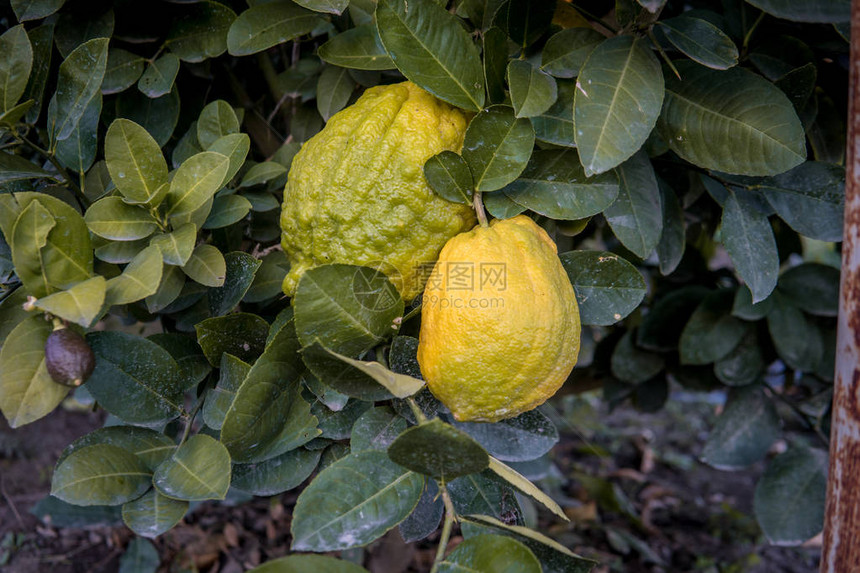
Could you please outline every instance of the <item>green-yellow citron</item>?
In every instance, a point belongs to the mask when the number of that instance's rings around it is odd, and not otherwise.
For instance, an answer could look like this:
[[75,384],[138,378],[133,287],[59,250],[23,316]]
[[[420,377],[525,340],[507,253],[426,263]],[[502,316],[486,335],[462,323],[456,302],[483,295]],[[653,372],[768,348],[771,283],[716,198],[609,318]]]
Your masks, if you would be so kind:
[[447,201],[433,192],[423,175],[423,166],[427,159],[444,150],[460,151],[469,119],[462,111],[443,102],[410,82],[370,88],[352,105],[332,116],[323,130],[305,143],[294,159],[288,177],[281,216],[282,246],[292,265],[283,283],[283,292],[293,295],[300,276],[309,268],[330,263],[344,263],[374,267],[386,273],[406,301],[420,294],[433,263],[447,239],[474,226],[474,213],[470,206]]
[[577,359],[581,330],[578,307],[573,289],[557,255],[557,247],[550,237],[528,217],[522,215],[506,220],[493,220],[488,227],[479,226],[450,240],[442,250],[424,291],[418,354],[420,369],[432,393],[449,408],[457,420],[494,422],[535,408],[555,393],[568,377]]

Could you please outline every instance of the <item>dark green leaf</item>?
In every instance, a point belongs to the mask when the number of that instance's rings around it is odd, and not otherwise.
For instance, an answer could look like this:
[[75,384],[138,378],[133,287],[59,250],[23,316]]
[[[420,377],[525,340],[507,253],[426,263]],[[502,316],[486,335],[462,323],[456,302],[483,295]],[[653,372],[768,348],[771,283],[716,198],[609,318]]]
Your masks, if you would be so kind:
[[268,2],[255,5],[241,13],[232,24],[227,35],[227,48],[232,56],[242,56],[260,52],[276,45],[292,40],[310,32],[322,22],[318,14],[299,6],[292,2]]
[[226,316],[208,319],[195,326],[199,343],[211,365],[216,366],[220,363],[222,354],[227,353],[245,361],[250,361],[259,356],[265,346],[265,342],[269,327],[265,320],[255,315],[243,313],[235,313]]
[[550,26],[555,9],[556,1],[508,0],[499,9],[496,13],[495,18],[504,22],[509,36],[514,43],[525,48],[537,41]]
[[193,501],[200,501],[212,499],[225,499],[230,483],[231,459],[227,450],[222,443],[208,435],[198,434],[191,437],[183,444],[179,446],[173,454],[158,467],[152,478],[153,485],[163,494],[174,499]]
[[413,0],[408,5],[400,0],[378,0],[376,12],[377,29],[383,45],[400,71],[409,79],[437,97],[455,106],[476,111],[484,107],[484,82],[481,61],[476,47],[458,19],[433,0]]
[[773,305],[774,297],[769,297],[758,303],[752,304],[752,295],[748,287],[744,285],[740,285],[736,293],[732,311],[732,315],[747,321],[755,321],[764,318],[770,311]]
[[538,458],[546,453],[558,442],[559,434],[553,422],[538,410],[531,410],[518,416],[495,423],[474,423],[452,422],[453,426],[464,431],[472,437],[492,455],[500,460],[516,462],[532,460]]
[[738,50],[731,38],[713,24],[703,19],[687,16],[679,16],[660,21],[658,24],[667,39],[680,51],[695,61],[707,67],[715,69],[727,69],[737,64],[738,60]]
[[622,163],[635,153],[645,142],[656,123],[664,97],[663,78],[659,62],[646,46],[644,40],[625,35],[606,40],[595,48],[588,57],[579,74],[574,102],[575,140],[586,175],[604,172]]
[[628,331],[623,335],[614,349],[611,358],[611,372],[617,379],[630,384],[639,384],[645,382],[660,373],[665,368],[665,362],[662,355],[645,351],[636,347],[634,331]]
[[18,20],[22,22],[25,21],[41,19],[51,15],[61,8],[66,0],[11,0],[11,5]]
[[52,478],[51,494],[64,501],[78,505],[119,505],[138,497],[151,487],[151,471],[133,454],[117,446],[106,444],[98,444],[84,447],[72,453],[57,466]]
[[374,401],[390,399],[392,394],[369,374],[342,360],[318,342],[315,342],[309,346],[304,347],[302,351],[302,358],[306,366],[322,384],[340,393],[362,400]]
[[189,62],[200,62],[208,58],[214,58],[224,53],[228,46],[228,31],[236,18],[236,14],[228,7],[212,0],[204,0],[190,5],[186,13],[172,22],[166,43],[170,50],[183,60]]
[[[660,119],[660,131],[672,150],[686,160],[698,166],[734,174],[755,175],[774,175],[796,166],[806,159],[803,129],[791,103],[783,93],[769,82],[747,70],[735,67],[725,71],[710,70],[691,62],[679,61],[675,63],[684,81],[679,80],[673,75],[666,78],[666,100]],[[768,102],[765,107],[759,102]]]
[[773,307],[767,316],[768,329],[779,357],[791,368],[807,372],[815,371],[823,355],[823,342],[820,332],[814,323],[807,320],[802,311],[778,291],[774,296]]
[[390,461],[384,452],[366,451],[349,455],[329,466],[318,475],[299,497],[294,510],[291,531],[293,539],[291,548],[295,551],[328,551],[365,545],[378,538],[407,517],[418,503],[424,484],[424,477],[401,467]]
[[840,279],[840,269],[818,263],[805,263],[789,269],[780,276],[778,288],[785,295],[798,307],[809,314],[824,316],[836,316],[838,311]]
[[322,347],[323,351],[361,372],[382,386],[395,397],[403,399],[413,395],[420,391],[424,386],[423,380],[396,373],[389,370],[379,362],[355,360]]
[[319,57],[327,63],[351,69],[366,70],[388,70],[396,67],[381,43],[375,26],[371,24],[365,24],[345,31],[334,36],[320,47],[318,51]]
[[275,252],[264,256],[261,260],[262,264],[254,276],[254,281],[242,301],[252,303],[261,302],[283,294],[282,287],[283,280],[289,269],[289,264],[282,252]]
[[209,299],[210,311],[213,316],[220,316],[229,312],[241,301],[253,282],[255,274],[262,262],[249,254],[241,252],[231,252],[224,256],[226,267],[224,286],[209,290]]
[[49,20],[41,25],[28,31],[28,35],[32,46],[34,57],[33,66],[24,96],[24,101],[32,99],[35,105],[29,110],[26,120],[31,123],[35,123],[41,114],[45,87],[52,63],[53,43],[53,34],[55,25],[53,20]]
[[626,260],[612,253],[585,250],[568,252],[560,255],[561,261],[574,288],[579,306],[580,318],[583,324],[608,326],[617,322],[625,317],[637,307],[644,297],[647,285],[638,270]]
[[143,127],[155,140],[159,146],[165,145],[169,140],[178,122],[180,110],[180,102],[178,90],[174,90],[159,98],[149,98],[137,90],[128,90],[121,93],[116,100],[116,112],[118,117],[129,119]]
[[4,152],[0,152],[0,184],[7,183],[12,181],[41,178],[44,177],[53,178],[53,176],[29,161],[19,156]]
[[172,53],[167,53],[151,63],[140,78],[138,84],[138,89],[148,97],[153,98],[158,98],[170,92],[173,88],[174,83],[180,67],[180,61],[178,57]]
[[67,58],[73,50],[89,40],[100,38],[110,38],[113,34],[115,23],[115,15],[112,9],[96,8],[87,12],[70,10],[60,12],[54,36],[54,41],[58,51],[63,58]]
[[663,223],[662,214],[661,195],[652,165],[644,151],[640,151],[616,169],[619,183],[618,197],[603,213],[616,236],[626,248],[641,258],[647,258],[656,247],[661,237]]
[[723,209],[721,238],[737,272],[752,292],[752,302],[757,303],[768,297],[776,285],[779,268],[779,259],[776,242],[770,223],[765,215],[756,210],[744,196],[730,190]]
[[143,539],[133,539],[129,544],[125,552],[120,560],[118,573],[156,573],[160,563],[160,558],[158,552],[151,542]]
[[465,204],[471,204],[473,184],[472,176],[468,165],[461,155],[449,150],[445,150],[438,154],[431,157],[425,162],[423,170],[428,183],[438,195],[449,201]]
[[497,218],[502,219],[510,218],[525,212],[527,208],[514,202],[503,193],[493,193],[488,195],[484,195],[482,198],[484,205],[488,213]]
[[541,564],[529,548],[513,538],[491,534],[482,534],[470,538],[463,542],[441,562],[439,569],[440,573],[464,573],[474,571],[491,571],[501,573],[538,573],[542,571]]
[[699,304],[710,292],[706,287],[692,285],[671,291],[661,298],[653,305],[643,321],[637,332],[637,345],[650,350],[667,351],[676,349],[683,327]]
[[656,248],[659,261],[660,272],[665,276],[674,272],[683,257],[686,244],[686,233],[684,221],[684,213],[677,196],[672,188],[658,178],[658,185],[660,189],[663,220],[663,227],[660,238]]
[[337,411],[332,411],[320,401],[312,405],[311,411],[319,421],[320,438],[327,440],[345,440],[350,438],[352,429],[359,418],[373,406],[369,403],[359,400],[350,400]]
[[200,145],[205,149],[210,149],[212,145],[222,137],[238,133],[239,129],[239,121],[232,107],[225,100],[216,100],[206,105],[201,112],[197,124],[197,138]]
[[558,78],[571,78],[576,77],[591,52],[606,38],[591,28],[576,27],[563,30],[550,37],[543,49],[542,56],[541,69]]
[[234,464],[233,469],[231,487],[258,496],[272,496],[294,489],[303,483],[313,472],[317,468],[322,452],[299,448],[265,461],[253,464]]
[[399,525],[399,533],[405,542],[410,543],[426,538],[438,529],[444,512],[444,505],[440,496],[438,487],[434,480],[427,480],[425,489],[418,504],[412,514]]
[[56,157],[63,166],[72,171],[81,174],[90,169],[95,159],[98,143],[98,133],[99,121],[102,110],[102,93],[97,94],[89,101],[80,120],[68,138],[56,142]]
[[833,23],[848,22],[851,16],[850,12],[851,6],[850,0],[748,0],[749,3],[776,17],[798,22],[815,23]]
[[23,24],[9,28],[0,37],[0,51],[6,56],[0,60],[0,113],[8,111],[16,105],[25,91],[32,68],[34,56],[31,43]]
[[330,117],[345,107],[349,101],[356,85],[347,68],[332,66],[326,66],[320,76],[317,86],[317,108],[324,120],[328,121]]
[[702,453],[702,460],[713,467],[725,470],[735,470],[743,468],[762,459],[781,433],[781,420],[772,401],[762,391],[758,386],[747,386],[732,391],[725,407],[709,436]]
[[220,375],[217,385],[207,393],[203,408],[203,418],[206,425],[216,430],[220,430],[227,412],[231,405],[239,388],[250,370],[250,365],[229,354],[224,353],[220,365]]
[[[252,166],[244,175],[241,182],[240,187],[250,187],[264,183],[282,175],[287,172],[287,168],[281,164],[273,161],[266,161]],[[257,210],[266,210],[264,209],[254,209]]]
[[107,95],[113,94],[121,92],[130,87],[140,78],[144,70],[144,58],[120,48],[109,48],[108,56],[104,78],[101,87],[102,94]]
[[75,129],[86,111],[90,101],[99,93],[106,69],[108,50],[108,38],[97,38],[88,41],[75,48],[60,66],[56,92],[49,107],[49,119],[53,141],[67,139]]
[[482,473],[464,476],[454,480],[447,485],[454,506],[458,515],[482,514],[522,524],[522,511],[516,499],[513,489],[506,483],[488,470]]
[[750,384],[758,380],[765,366],[763,354],[753,327],[748,327],[743,340],[727,355],[714,363],[714,373],[721,382],[729,386],[742,386]]
[[397,415],[391,408],[383,406],[369,409],[358,418],[351,429],[350,440],[350,451],[355,452],[370,450],[386,451],[388,447],[407,427],[406,419]]
[[776,545],[800,545],[820,532],[823,525],[827,486],[828,457],[825,451],[802,447],[793,448],[779,455],[771,461],[756,487],[754,499],[754,509],[756,517],[769,542]]
[[726,289],[709,293],[691,316],[684,327],[680,340],[679,350],[681,363],[698,365],[712,363],[724,357],[735,348],[746,332],[746,327],[742,322],[730,314],[734,297],[733,291]]
[[339,15],[346,9],[349,4],[349,0],[293,0],[298,4],[313,11]]
[[508,59],[508,46],[507,37],[504,31],[497,27],[490,27],[483,35],[483,69],[487,90],[489,104],[495,104],[502,103],[505,98],[505,76]]
[[250,573],[367,573],[367,570],[360,566],[345,560],[327,556],[307,554],[297,554],[273,560],[253,569]]
[[524,60],[511,60],[507,68],[507,77],[511,95],[512,104],[517,118],[539,116],[548,110],[557,99],[557,87],[554,78],[528,62]]
[[467,434],[436,418],[430,421],[422,423],[407,430],[397,437],[387,450],[390,458],[400,465],[412,470],[446,482],[461,476],[481,472],[489,466],[489,456],[482,446]]
[[166,459],[176,449],[176,444],[168,437],[152,429],[132,426],[111,426],[98,429],[77,439],[64,449],[57,462],[59,466],[71,453],[88,446],[99,444],[109,444],[123,449],[135,455],[152,471]]
[[512,109],[506,106],[493,106],[482,111],[472,119],[467,129],[463,145],[462,155],[472,171],[476,191],[492,191],[500,189],[517,178],[524,170],[531,154],[535,139],[534,130],[528,119],[516,118]]

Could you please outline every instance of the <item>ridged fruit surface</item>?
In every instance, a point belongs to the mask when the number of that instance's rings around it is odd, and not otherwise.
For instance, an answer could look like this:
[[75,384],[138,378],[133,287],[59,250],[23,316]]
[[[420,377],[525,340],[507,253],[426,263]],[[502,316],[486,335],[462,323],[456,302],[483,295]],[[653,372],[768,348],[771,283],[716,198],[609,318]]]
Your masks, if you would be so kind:
[[284,293],[292,295],[301,276],[307,268],[330,263],[344,263],[375,267],[386,273],[406,301],[421,293],[429,270],[447,239],[474,226],[474,213],[470,206],[449,202],[434,193],[424,178],[423,166],[427,159],[444,150],[460,151],[468,120],[462,111],[441,101],[410,82],[399,84],[370,88],[353,104],[332,117],[322,131],[306,142],[294,159],[288,177],[281,216],[282,246],[292,266],[283,283]]
[[488,227],[479,226],[450,240],[443,249],[424,291],[418,358],[422,374],[433,394],[449,408],[457,420],[494,422],[532,409],[543,403],[561,387],[575,365],[580,345],[580,318],[574,291],[557,255],[556,245],[546,233],[528,217],[522,215],[506,220],[493,220]]

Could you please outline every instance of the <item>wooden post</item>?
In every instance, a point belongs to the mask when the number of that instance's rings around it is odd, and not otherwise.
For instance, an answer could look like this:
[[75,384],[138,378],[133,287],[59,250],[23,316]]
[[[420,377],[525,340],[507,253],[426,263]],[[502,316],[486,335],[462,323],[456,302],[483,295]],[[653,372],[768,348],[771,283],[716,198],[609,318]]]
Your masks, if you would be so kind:
[[860,0],[853,0],[852,5],[847,153],[845,162],[847,169],[842,268],[838,323],[836,366],[833,403],[829,474],[821,566],[820,573],[860,573]]

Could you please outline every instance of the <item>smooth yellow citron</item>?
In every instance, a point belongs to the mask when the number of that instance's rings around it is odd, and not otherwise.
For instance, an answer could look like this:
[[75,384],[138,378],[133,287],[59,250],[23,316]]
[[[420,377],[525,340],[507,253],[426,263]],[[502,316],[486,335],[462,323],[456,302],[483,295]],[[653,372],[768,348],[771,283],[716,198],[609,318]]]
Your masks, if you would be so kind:
[[446,201],[431,190],[423,174],[423,166],[427,159],[444,150],[460,152],[468,120],[464,112],[443,102],[410,82],[369,88],[355,103],[331,117],[323,130],[306,142],[293,160],[288,176],[281,215],[282,246],[292,266],[283,283],[284,293],[292,295],[301,276],[308,268],[331,263],[343,263],[375,267],[384,272],[407,302],[421,293],[429,270],[447,240],[475,225],[475,216],[470,206]]
[[494,422],[535,408],[555,393],[568,377],[576,361],[580,344],[580,324],[578,307],[573,288],[557,255],[557,247],[545,231],[524,215],[505,220],[494,220],[487,226],[478,226],[449,240],[442,250],[424,291],[418,354],[420,369],[432,393],[449,408],[457,420]]

